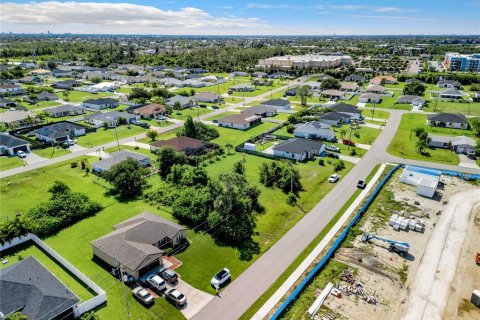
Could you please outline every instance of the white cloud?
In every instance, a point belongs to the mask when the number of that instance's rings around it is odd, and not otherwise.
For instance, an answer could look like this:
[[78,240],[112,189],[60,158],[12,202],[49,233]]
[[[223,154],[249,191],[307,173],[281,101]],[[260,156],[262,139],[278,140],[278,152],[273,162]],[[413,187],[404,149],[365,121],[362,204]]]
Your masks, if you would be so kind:
[[277,9],[294,8],[298,8],[302,6],[296,6],[289,4],[270,4],[252,3],[248,3],[246,6],[247,8],[252,9]]
[[192,7],[187,7],[176,10],[163,10],[155,7],[126,3],[95,3],[46,1],[42,2],[18,3],[9,2],[0,4],[0,14],[2,31],[25,32],[36,32],[31,28],[40,27],[53,28],[57,32],[100,33],[117,33],[188,34],[230,33],[234,34],[243,33],[254,33],[253,30],[266,26],[256,18],[220,17],[214,17],[204,10]]

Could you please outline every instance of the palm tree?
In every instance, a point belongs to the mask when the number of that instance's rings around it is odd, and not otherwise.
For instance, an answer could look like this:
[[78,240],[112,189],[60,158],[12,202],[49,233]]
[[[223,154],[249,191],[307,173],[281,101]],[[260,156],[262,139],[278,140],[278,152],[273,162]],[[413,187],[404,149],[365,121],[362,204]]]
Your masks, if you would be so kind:
[[340,132],[340,134],[343,141],[344,138],[347,133],[348,132],[344,129],[341,129]]
[[302,86],[297,90],[296,94],[301,98],[301,104],[302,106],[306,106],[307,104],[307,98],[309,95],[309,87],[307,86]]
[[174,104],[173,108],[174,106],[174,108],[177,112],[177,114],[180,114],[179,110],[180,111],[181,109],[181,105],[179,101],[176,101]]

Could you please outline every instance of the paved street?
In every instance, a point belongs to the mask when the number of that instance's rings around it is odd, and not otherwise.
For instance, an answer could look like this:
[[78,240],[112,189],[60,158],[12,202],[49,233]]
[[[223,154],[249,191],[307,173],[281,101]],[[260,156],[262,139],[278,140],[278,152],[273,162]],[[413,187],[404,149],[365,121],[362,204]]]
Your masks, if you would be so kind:
[[[458,166],[435,164],[427,162],[403,159],[389,155],[386,150],[396,131],[400,122],[402,114],[407,111],[389,110],[391,115],[387,124],[379,136],[365,155],[345,177],[341,179],[334,189],[330,192],[301,220],[265,253],[227,287],[221,294],[221,298],[217,297],[213,300],[194,317],[194,319],[238,319],[274,282],[330,221],[357,189],[356,184],[359,179],[364,179],[378,163],[387,162],[395,162],[418,165],[450,170],[459,170]],[[462,168],[462,171],[480,173],[480,171],[472,168]]]

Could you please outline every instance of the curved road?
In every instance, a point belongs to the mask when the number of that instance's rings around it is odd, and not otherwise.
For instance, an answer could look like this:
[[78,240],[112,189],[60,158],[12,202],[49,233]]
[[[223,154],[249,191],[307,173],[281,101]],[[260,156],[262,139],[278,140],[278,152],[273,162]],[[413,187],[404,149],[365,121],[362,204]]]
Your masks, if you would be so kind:
[[195,315],[194,319],[210,320],[215,319],[238,319],[280,276],[286,269],[314,239],[325,227],[357,189],[356,184],[359,179],[364,179],[374,168],[377,164],[385,162],[412,164],[450,170],[460,170],[471,173],[480,173],[480,170],[413,160],[403,159],[389,155],[386,150],[398,127],[403,113],[409,111],[393,110],[387,110],[391,114],[386,126],[366,154],[353,168],[323,199],[276,243],[227,287],[222,291],[221,296],[214,299],[198,313]]

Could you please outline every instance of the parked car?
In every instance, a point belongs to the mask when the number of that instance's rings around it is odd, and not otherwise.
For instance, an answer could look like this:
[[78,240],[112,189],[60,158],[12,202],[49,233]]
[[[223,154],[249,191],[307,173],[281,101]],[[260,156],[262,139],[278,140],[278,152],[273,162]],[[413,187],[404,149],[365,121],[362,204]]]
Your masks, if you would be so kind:
[[326,156],[329,157],[336,159],[339,159],[339,155],[334,153],[326,153]]
[[131,123],[135,125],[139,125],[142,123],[140,121],[136,120],[132,120]]
[[327,150],[331,151],[340,152],[340,148],[337,147],[333,145],[328,145],[324,148]]
[[166,120],[166,117],[162,116],[158,116],[157,119],[158,120]]
[[165,297],[167,300],[168,301],[175,305],[177,308],[181,308],[182,307],[187,303],[187,299],[185,295],[176,289],[171,289],[166,292]]
[[216,120],[212,120],[213,123],[218,123],[218,120],[214,119]]
[[355,146],[355,142],[351,140],[345,139],[343,139],[343,144],[346,145]]
[[364,180],[359,180],[357,184],[357,187],[361,189],[364,189],[366,186],[366,184]]
[[23,151],[19,150],[18,152],[17,150],[17,156],[20,158],[26,158],[26,153]]
[[151,305],[154,303],[154,299],[152,295],[144,288],[142,286],[138,285],[132,289],[132,292],[133,296],[143,304],[146,305]]
[[228,281],[230,280],[230,273],[228,269],[226,268],[225,268],[220,271],[212,278],[211,283],[212,286],[218,289],[219,288]]
[[159,275],[161,277],[166,281],[172,284],[174,284],[178,282],[178,276],[175,271],[172,270],[167,268],[164,268],[160,270]]
[[212,109],[216,109],[214,110],[219,109],[219,107],[215,105],[214,106],[213,104]]
[[149,129],[150,128],[150,124],[144,122],[140,122],[139,126],[143,127],[144,128]]
[[199,107],[204,108],[208,107],[207,106],[206,104],[199,104]]
[[67,142],[69,146],[74,146],[75,145],[75,141],[71,139],[69,139],[65,142]]
[[162,278],[157,275],[153,275],[149,277],[148,277],[146,281],[149,286],[157,292],[158,292],[162,291],[166,289],[166,282]]
[[338,181],[339,180],[339,176],[337,174],[333,174],[329,177],[328,182],[330,183],[334,183]]

